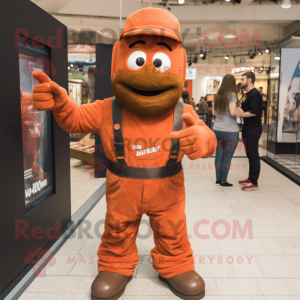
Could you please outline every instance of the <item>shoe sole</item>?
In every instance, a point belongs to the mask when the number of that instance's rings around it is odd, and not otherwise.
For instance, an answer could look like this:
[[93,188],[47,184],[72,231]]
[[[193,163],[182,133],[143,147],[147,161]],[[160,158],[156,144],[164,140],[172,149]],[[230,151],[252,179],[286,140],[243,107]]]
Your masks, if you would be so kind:
[[230,188],[234,186],[222,186],[220,185],[221,188]]
[[102,298],[94,297],[91,293],[91,299],[94,300],[116,300],[120,298],[123,294],[125,290],[128,283],[132,280],[132,276],[130,276],[127,281],[124,287],[116,296],[109,298]]
[[258,190],[260,188],[254,188],[250,189],[241,189],[244,191],[249,191]]
[[170,289],[175,295],[184,300],[196,300],[203,299],[205,296],[205,291],[198,295],[194,295],[192,296],[182,294],[177,291],[169,284],[168,280],[164,278],[159,275],[159,279],[167,284]]
[[220,184],[215,184],[215,186],[220,186]]

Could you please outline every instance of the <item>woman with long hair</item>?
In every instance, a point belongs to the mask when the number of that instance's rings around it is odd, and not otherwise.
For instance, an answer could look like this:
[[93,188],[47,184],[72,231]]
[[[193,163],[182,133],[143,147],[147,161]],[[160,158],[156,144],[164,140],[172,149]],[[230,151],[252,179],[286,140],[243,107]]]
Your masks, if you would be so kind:
[[223,187],[232,187],[233,185],[227,182],[228,173],[230,168],[232,158],[239,140],[239,127],[236,121],[235,112],[238,100],[237,97],[237,89],[235,77],[230,74],[224,75],[224,77],[221,85],[215,97],[212,107],[212,112],[214,116],[216,116],[213,129],[216,135],[218,143],[217,145],[215,161],[216,177],[216,185]]

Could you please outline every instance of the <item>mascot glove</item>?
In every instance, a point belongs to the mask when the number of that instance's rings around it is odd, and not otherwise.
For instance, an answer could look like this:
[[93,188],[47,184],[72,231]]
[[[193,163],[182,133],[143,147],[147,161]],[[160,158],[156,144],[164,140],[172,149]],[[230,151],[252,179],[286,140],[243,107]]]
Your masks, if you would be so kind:
[[[205,124],[202,120],[196,121],[189,112],[183,114],[182,118],[186,125],[185,129],[175,132],[171,132],[171,138],[175,139],[179,139],[180,147],[183,152],[187,155],[189,159],[194,160],[200,158],[205,158],[211,156],[214,151],[216,144],[216,139],[214,134]],[[213,152],[211,151],[213,148]]]
[[35,79],[40,83],[35,85],[33,89],[33,106],[37,111],[46,110],[55,110],[59,108],[67,102],[68,98],[67,91],[51,80],[46,74],[39,70],[35,70],[32,74]]

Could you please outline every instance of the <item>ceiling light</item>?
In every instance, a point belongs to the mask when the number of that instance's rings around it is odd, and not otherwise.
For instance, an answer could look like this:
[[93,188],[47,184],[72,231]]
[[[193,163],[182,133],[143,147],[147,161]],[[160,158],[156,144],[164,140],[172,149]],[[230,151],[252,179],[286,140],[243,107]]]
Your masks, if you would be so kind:
[[262,71],[265,69],[262,67],[259,69]]
[[224,38],[227,39],[237,39],[237,36],[235,32],[236,32],[235,30],[235,26],[234,22],[229,22],[226,27],[225,30],[227,29],[231,29],[231,30],[225,33]]
[[276,55],[275,58],[275,60],[280,60],[280,56],[278,55]]
[[201,50],[199,56],[201,58],[203,59],[201,60],[205,60],[207,55],[205,51],[204,53],[203,50]]
[[178,0],[178,4],[184,4],[185,2],[185,0]]
[[265,51],[266,53],[270,53],[270,48],[266,48]]
[[225,0],[226,2],[230,2],[232,0]]
[[283,0],[281,7],[287,9],[291,7],[291,1],[289,0]]
[[224,57],[225,59],[229,59],[228,55],[225,55]]
[[229,39],[237,38],[235,37],[237,36],[229,32],[227,32],[224,36],[224,38]]
[[258,55],[262,55],[262,52],[260,51],[259,50]]

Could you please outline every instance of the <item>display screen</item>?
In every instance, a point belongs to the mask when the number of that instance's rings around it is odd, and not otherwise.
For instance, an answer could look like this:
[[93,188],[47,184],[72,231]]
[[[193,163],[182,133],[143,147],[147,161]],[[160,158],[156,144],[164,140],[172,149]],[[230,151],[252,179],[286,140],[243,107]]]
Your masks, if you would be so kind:
[[281,70],[279,102],[279,117],[277,135],[277,141],[280,142],[291,143],[300,142],[297,138],[298,127],[298,123],[300,119],[300,95],[300,53],[299,49],[289,48],[285,48],[281,50]]
[[38,111],[33,108],[33,101],[32,92],[34,85],[39,84],[32,76],[33,70],[43,70],[48,76],[51,75],[50,50],[48,47],[34,43],[26,39],[19,37],[19,61],[20,83],[20,100],[22,119],[23,166],[24,168],[24,190],[26,211],[30,209],[45,198],[53,193],[53,172],[51,120],[51,111]]

